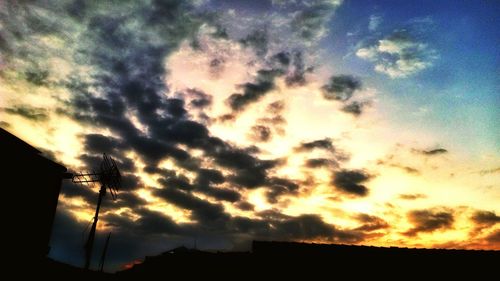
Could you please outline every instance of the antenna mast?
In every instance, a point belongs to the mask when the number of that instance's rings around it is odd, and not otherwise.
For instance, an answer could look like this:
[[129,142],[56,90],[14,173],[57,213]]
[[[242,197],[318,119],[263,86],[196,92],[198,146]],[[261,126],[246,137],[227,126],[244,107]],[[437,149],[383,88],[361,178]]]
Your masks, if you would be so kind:
[[99,266],[99,271],[102,272],[103,272],[105,260],[108,247],[111,234],[111,232],[110,232],[106,240],[102,254]]
[[[103,153],[103,161],[102,161],[98,172],[92,171],[93,172],[74,174],[72,180],[74,183],[89,184],[96,182],[100,183],[101,187],[99,192],[97,204],[92,226],[90,230],[89,235],[84,247],[85,251],[85,269],[89,269],[92,256],[92,251],[95,238],[96,227],[97,225],[100,208],[102,200],[106,193],[107,188],[113,200],[115,200],[117,196],[117,192],[121,185],[121,175],[114,160]],[[108,240],[109,242],[109,235]]]

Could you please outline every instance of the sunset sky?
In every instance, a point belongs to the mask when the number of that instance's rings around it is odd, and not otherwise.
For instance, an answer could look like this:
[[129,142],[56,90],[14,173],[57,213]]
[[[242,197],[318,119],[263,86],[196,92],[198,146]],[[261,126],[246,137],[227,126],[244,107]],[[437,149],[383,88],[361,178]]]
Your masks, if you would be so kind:
[[[490,0],[446,1],[264,0],[242,1],[218,0],[82,1],[74,0],[14,1],[0,0],[0,126],[41,150],[48,157],[66,166],[71,171],[85,171],[97,167],[104,152],[116,159],[124,181],[116,202],[107,196],[101,210],[94,255],[98,256],[107,233],[112,232],[108,264],[113,271],[132,261],[180,246],[222,250],[249,250],[250,240],[278,240],[384,246],[483,249],[500,249],[500,20],[500,2]],[[50,258],[82,266],[84,231],[92,218],[99,188],[63,182],[51,244]]]

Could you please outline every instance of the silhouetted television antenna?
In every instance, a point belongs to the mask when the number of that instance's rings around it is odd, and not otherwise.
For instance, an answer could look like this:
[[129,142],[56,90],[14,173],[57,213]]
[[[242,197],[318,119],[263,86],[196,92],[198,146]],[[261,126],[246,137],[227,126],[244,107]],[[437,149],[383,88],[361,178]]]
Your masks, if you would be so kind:
[[114,160],[103,153],[103,159],[97,172],[96,171],[74,174],[72,179],[73,183],[86,184],[100,183],[101,187],[99,192],[97,204],[92,226],[90,230],[89,235],[84,247],[85,249],[85,269],[89,269],[94,241],[99,212],[102,200],[106,193],[107,188],[113,200],[117,199],[117,193],[121,185],[121,175]]

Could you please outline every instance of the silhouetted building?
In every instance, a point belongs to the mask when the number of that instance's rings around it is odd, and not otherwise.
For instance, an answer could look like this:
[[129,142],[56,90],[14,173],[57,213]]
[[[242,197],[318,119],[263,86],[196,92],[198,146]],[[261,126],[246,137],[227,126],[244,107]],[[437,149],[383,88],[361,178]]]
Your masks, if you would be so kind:
[[[5,130],[0,128],[0,165],[2,172],[3,199],[9,206],[10,211],[4,215],[9,216],[10,225],[4,229],[9,232],[8,237],[12,236],[12,241],[3,241],[17,248],[18,253],[22,253],[23,257],[30,259],[38,259],[46,256],[50,248],[49,243],[62,180],[68,175],[65,167],[46,158],[37,149]],[[12,243],[16,241],[21,243]]]
[[292,279],[315,280],[330,279],[347,274],[354,279],[358,277],[385,277],[396,277],[403,279],[395,272],[402,272],[416,276],[431,277],[442,274],[448,277],[454,274],[462,276],[463,273],[473,273],[474,277],[495,272],[500,251],[465,250],[425,249],[389,247],[378,247],[332,244],[320,244],[289,242],[263,241],[253,241],[251,252],[207,252],[180,247],[163,253],[157,256],[147,256],[142,263],[138,263],[125,270],[116,273],[116,277],[122,277],[128,280],[141,280],[145,278],[170,275],[175,276],[181,275],[185,278],[201,277],[207,279],[215,278],[219,280],[229,279],[234,280],[241,279],[258,280],[276,276],[278,280]]

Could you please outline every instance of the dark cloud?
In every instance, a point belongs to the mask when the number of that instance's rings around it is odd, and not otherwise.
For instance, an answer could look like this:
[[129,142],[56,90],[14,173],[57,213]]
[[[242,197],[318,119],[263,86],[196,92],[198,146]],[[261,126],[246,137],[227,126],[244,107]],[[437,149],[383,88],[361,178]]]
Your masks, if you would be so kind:
[[159,183],[166,188],[170,188],[188,191],[196,191],[212,197],[218,200],[222,200],[231,202],[235,202],[241,200],[241,195],[237,192],[233,190],[212,186],[215,185],[220,184],[225,182],[225,178],[220,171],[211,169],[200,169],[196,171],[197,177],[193,183],[185,176],[181,174],[170,173],[158,180]]
[[309,168],[316,168],[325,167],[329,168],[334,167],[338,167],[338,163],[334,160],[325,158],[315,158],[311,159],[307,159],[304,165]]
[[416,175],[420,174],[420,171],[414,168],[407,166],[397,166],[397,167],[402,169],[406,172],[410,174],[414,174]]
[[302,86],[306,84],[306,79],[305,74],[308,72],[312,71],[312,68],[310,68],[306,69],[304,64],[303,57],[301,52],[294,52],[293,56],[292,65],[292,66],[285,78],[285,83],[286,81],[287,86],[291,87],[296,86]]
[[296,148],[296,151],[310,151],[314,149],[321,149],[334,151],[335,149],[330,138],[325,138],[325,139],[306,142],[301,143],[299,147]]
[[209,63],[209,72],[211,75],[213,77],[217,79],[221,76],[225,68],[225,60],[222,58],[213,58]]
[[362,114],[364,107],[365,107],[370,104],[368,102],[364,102],[354,101],[344,105],[341,109],[343,112],[351,114],[355,116],[358,116]]
[[263,56],[267,53],[268,45],[268,36],[266,27],[261,29],[258,29],[249,34],[244,38],[239,41],[245,46],[252,47],[255,51],[258,56]]
[[254,211],[255,206],[252,204],[248,202],[244,201],[241,201],[237,203],[236,202],[235,206],[240,209],[246,211]]
[[168,113],[172,116],[177,118],[181,118],[185,116],[187,113],[186,109],[184,107],[184,100],[180,99],[172,98],[170,100],[169,98],[165,104],[165,108]]
[[258,124],[266,125],[271,126],[275,132],[276,133],[280,135],[284,135],[285,131],[284,126],[287,122],[285,118],[281,115],[275,115],[269,117],[259,118],[257,121]]
[[288,216],[276,211],[270,210],[257,214],[263,219],[259,220],[254,220],[244,219],[238,220],[240,227],[240,231],[252,233],[255,238],[263,237],[285,241],[304,240],[308,241],[315,240],[322,240],[340,243],[358,243],[362,241],[366,238],[365,234],[359,231],[347,230],[339,229],[333,225],[325,223],[320,216],[313,214],[305,214],[295,217]]
[[251,127],[251,129],[250,138],[255,141],[260,142],[265,142],[270,141],[272,137],[272,133],[270,128],[262,125],[255,125]]
[[225,182],[225,178],[221,172],[217,170],[211,169],[200,169],[197,176],[196,180],[197,184],[202,185],[207,185],[211,183],[218,184]]
[[172,175],[170,175],[164,178],[161,178],[157,181],[160,183],[164,186],[168,188],[172,188],[184,190],[193,190],[195,187],[192,185],[187,177],[183,175],[175,175],[175,173]]
[[63,181],[61,189],[61,194],[69,198],[73,198],[78,197],[84,200],[88,204],[95,204],[98,194],[97,195],[98,187],[92,185],[76,184],[69,181]]
[[221,166],[232,169],[235,172],[228,178],[232,183],[239,187],[254,188],[262,186],[266,184],[268,170],[276,167],[280,162],[276,160],[262,160],[258,159],[241,149],[231,148],[217,151],[214,158],[216,163]]
[[180,208],[190,210],[192,219],[199,223],[201,227],[205,227],[211,228],[224,226],[230,218],[230,214],[225,213],[223,206],[219,204],[214,204],[196,197],[189,193],[177,189],[169,188],[164,188],[159,190],[155,190],[154,194],[159,197],[175,205]]
[[267,111],[275,115],[280,114],[282,113],[285,108],[285,102],[281,100],[270,103],[267,107]]
[[350,156],[346,154],[342,151],[337,149],[333,144],[332,139],[328,138],[317,140],[307,142],[303,142],[298,146],[293,149],[297,152],[309,152],[315,150],[323,150],[327,152],[329,157],[324,157],[308,159],[305,161],[304,166],[308,168],[319,168],[323,167],[332,168],[338,168],[341,162],[348,160]]
[[363,183],[369,180],[372,177],[364,171],[360,170],[342,170],[334,173],[332,183],[338,190],[344,193],[357,196],[364,196],[368,195],[368,189]]
[[100,165],[102,161],[102,155],[93,154],[89,154],[83,153],[84,154],[80,154],[78,158],[84,163],[84,167],[80,168],[83,170],[82,172],[94,170],[99,170]]
[[438,148],[436,149],[426,150],[412,149],[412,152],[419,154],[430,156],[439,155],[448,153],[448,150],[447,150],[443,148]]
[[236,120],[236,114],[232,113],[228,113],[230,114],[225,114],[218,117],[217,120],[223,123],[227,122],[231,122]]
[[337,6],[337,4],[331,1],[325,0],[321,0],[319,1],[314,1],[307,4],[305,2],[303,8],[293,14],[291,25],[292,30],[298,35],[298,37],[308,42],[315,42],[322,38],[327,33],[326,24]]
[[422,232],[426,233],[433,232],[437,230],[445,230],[449,229],[453,227],[454,220],[454,216],[452,212],[444,210],[413,210],[415,211],[410,211],[407,215],[409,221],[413,224],[412,228],[402,234],[411,237],[415,236],[419,233]]
[[266,196],[269,203],[277,203],[278,201],[279,196],[281,196],[287,194],[297,194],[298,188],[299,190],[299,185],[295,182],[291,180],[283,178],[278,178],[274,177],[269,179],[267,185],[269,186],[269,190],[266,192]]
[[[266,111],[266,116],[261,118],[257,119],[257,123],[255,126],[257,130],[254,133],[254,135],[266,137],[268,132],[269,140],[272,136],[272,134],[285,135],[285,130],[284,126],[286,123],[286,119],[281,115],[285,108],[285,102],[280,100],[271,103],[267,106]],[[262,127],[269,128],[262,131]]]
[[366,214],[359,214],[355,216],[355,218],[358,222],[362,223],[362,225],[356,228],[355,229],[355,230],[368,232],[383,229],[389,228],[390,227],[388,223],[386,221],[379,217]]
[[282,101],[272,102],[267,108],[267,112],[270,114],[268,117],[264,117],[257,120],[259,123],[267,125],[272,125],[276,132],[283,134],[284,133],[284,129],[283,127],[287,122],[283,116],[282,117],[281,113],[283,109],[279,110],[274,107],[277,104],[281,104],[281,106],[284,106]]
[[[82,154],[78,157],[85,165],[79,169],[83,171],[99,171],[101,164],[103,160],[103,154],[100,150],[95,153],[91,153],[87,154],[87,153]],[[116,151],[112,151],[106,154],[114,160],[122,174],[125,172],[131,173],[137,171],[134,162],[130,159],[122,155]],[[128,180],[125,177],[124,180]],[[118,156],[119,158],[115,157]]]
[[25,77],[26,81],[34,85],[39,86],[45,86],[49,85],[49,81],[48,80],[49,76],[49,72],[50,71],[37,68],[33,68],[25,71]]
[[211,95],[209,95],[202,91],[197,89],[186,89],[186,94],[191,100],[189,104],[193,107],[202,109],[205,108],[209,107],[212,105],[213,99]]
[[331,239],[335,236],[341,236],[345,239],[352,239],[356,241],[357,237],[352,237],[347,233],[336,233],[335,228],[328,224],[324,223],[320,217],[316,215],[302,215],[295,218],[290,219],[286,221],[281,224],[280,229],[285,237],[289,239],[315,239],[326,238]]
[[488,211],[476,211],[471,217],[471,219],[475,224],[480,225],[491,226],[500,223],[500,216],[497,216],[494,212]]
[[121,176],[121,182],[120,191],[124,191],[133,190],[137,189],[138,186],[142,184],[139,177],[138,177],[133,174],[127,173],[123,173],[124,167],[124,165],[120,165],[118,164],[116,165],[120,167],[122,175]]
[[330,77],[328,83],[324,85],[321,89],[323,93],[324,98],[328,100],[346,101],[350,99],[355,91],[361,89],[362,86],[361,81],[353,76],[347,75],[339,75]]
[[240,193],[231,189],[215,187],[207,186],[209,187],[206,187],[202,190],[204,194],[208,195],[220,201],[226,201],[234,203],[239,201],[242,197]]
[[131,209],[136,210],[140,208],[144,208],[147,204],[147,201],[140,197],[136,194],[132,192],[128,191],[122,191],[124,190],[120,191],[117,197],[117,200],[112,202],[111,205],[114,208],[126,207]]
[[[180,226],[174,221],[169,217],[159,212],[146,209],[140,209],[140,218],[134,222],[142,232],[149,234],[159,233],[162,234],[186,234]],[[123,225],[123,223],[120,224]]]
[[421,151],[426,155],[434,155],[447,153],[449,152],[445,149],[441,148],[437,149],[436,149],[425,151]]
[[397,197],[400,199],[407,200],[412,200],[423,199],[427,198],[427,195],[418,193],[414,194],[401,194]]
[[114,151],[123,147],[120,140],[116,138],[99,134],[88,134],[84,136],[84,141],[85,149],[87,152],[96,153],[94,154],[110,153]]
[[1,109],[8,114],[17,115],[33,121],[44,121],[48,119],[48,113],[46,109],[41,108],[37,108],[29,106],[14,106],[16,107],[6,108]]
[[276,62],[281,66],[287,67],[289,66],[291,61],[290,54],[289,52],[279,52],[271,57],[271,62]]
[[237,93],[233,94],[227,99],[227,103],[233,111],[242,111],[246,106],[259,100],[265,95],[269,92],[275,88],[275,78],[283,74],[281,70],[276,70],[259,70],[257,74],[256,81],[252,83],[246,83],[239,86],[243,89],[243,93]]
[[498,245],[500,242],[500,230],[497,230],[487,236],[485,238],[486,241],[494,245]]

